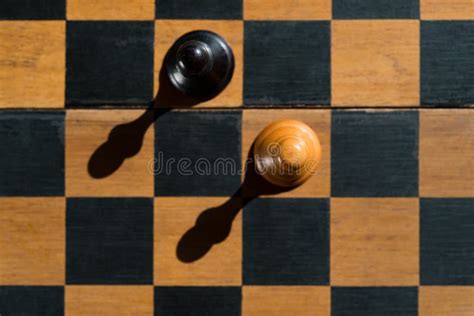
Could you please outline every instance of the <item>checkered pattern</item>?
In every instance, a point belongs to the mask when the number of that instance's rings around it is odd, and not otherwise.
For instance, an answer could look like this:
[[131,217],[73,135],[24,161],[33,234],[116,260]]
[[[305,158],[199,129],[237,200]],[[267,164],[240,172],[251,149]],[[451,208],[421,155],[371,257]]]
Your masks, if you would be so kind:
[[[331,0],[260,0],[99,0],[1,1],[0,6],[0,181],[0,315],[54,315],[261,315],[462,315],[473,314],[474,278],[474,112],[474,6],[471,0]],[[284,118],[303,120],[317,132],[324,150],[318,174],[294,190],[247,199],[252,192],[238,189],[245,177],[237,173],[207,175],[201,158],[214,163],[223,157],[242,169],[256,135],[269,123]],[[233,48],[236,64],[233,80],[218,97],[197,105],[163,98],[162,61],[168,47],[182,34],[195,29],[210,29],[224,36]],[[204,171],[185,175],[179,172],[181,160]],[[197,229],[187,243],[184,237],[192,227],[205,227],[204,234]],[[215,238],[206,250],[195,240]]]
[[44,3],[31,0],[3,1],[0,5],[2,60],[0,67],[0,107],[54,108],[144,106],[152,102],[159,88],[159,75],[164,54],[176,38],[188,31],[196,29],[211,29],[223,35],[233,47],[236,59],[235,75],[229,87],[214,100],[198,105],[202,107],[302,106],[397,107],[464,107],[474,104],[474,72],[472,68],[474,52],[474,11],[472,1],[426,0],[301,0],[295,5],[282,0],[209,0],[196,2],[189,0],[170,1],[166,0],[130,0],[110,1],[57,0]]

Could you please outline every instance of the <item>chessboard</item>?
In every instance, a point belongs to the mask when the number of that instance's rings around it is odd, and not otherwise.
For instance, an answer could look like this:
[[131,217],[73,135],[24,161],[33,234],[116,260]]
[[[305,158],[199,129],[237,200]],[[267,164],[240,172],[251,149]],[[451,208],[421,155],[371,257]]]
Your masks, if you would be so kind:
[[[115,0],[1,0],[0,13],[0,315],[455,315],[474,315],[474,4],[472,0]],[[322,145],[322,159],[317,173],[297,189],[254,196],[241,186],[248,171],[248,159],[255,138],[264,127],[279,119],[298,119],[313,127]],[[191,30],[210,30],[223,36],[233,49],[235,64],[233,78],[224,91],[211,100],[196,103],[172,93],[163,68],[164,55],[177,38]],[[203,231],[196,222],[203,217],[210,225]]]

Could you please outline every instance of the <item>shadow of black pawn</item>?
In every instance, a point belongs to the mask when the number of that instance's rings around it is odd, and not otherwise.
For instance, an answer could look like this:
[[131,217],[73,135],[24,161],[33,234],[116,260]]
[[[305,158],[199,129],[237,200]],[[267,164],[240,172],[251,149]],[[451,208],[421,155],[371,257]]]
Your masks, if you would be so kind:
[[190,107],[206,100],[200,99],[192,98],[181,93],[172,85],[166,72],[166,67],[162,65],[159,76],[159,90],[155,98],[146,111],[134,121],[116,126],[110,132],[107,140],[97,148],[88,161],[88,172],[90,176],[97,179],[104,178],[112,174],[119,169],[125,160],[138,154],[143,144],[145,134],[149,127],[161,116],[165,114],[173,108],[183,108]]
[[253,150],[253,144],[250,151],[247,165],[244,180],[238,190],[222,205],[204,210],[198,217],[194,226],[189,229],[181,238],[177,245],[176,254],[178,259],[185,263],[191,263],[200,259],[206,255],[214,245],[223,242],[230,234],[234,220],[242,208],[254,199],[262,195],[272,195],[288,191],[294,188],[280,187],[272,184],[267,181],[260,175],[256,171],[252,156]]

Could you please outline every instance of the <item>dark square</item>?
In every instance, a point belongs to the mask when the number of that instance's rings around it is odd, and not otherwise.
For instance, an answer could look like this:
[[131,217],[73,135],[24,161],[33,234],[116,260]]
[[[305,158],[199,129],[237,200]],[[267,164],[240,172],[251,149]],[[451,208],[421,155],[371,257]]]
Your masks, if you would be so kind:
[[316,22],[245,22],[244,69],[244,103],[249,106],[256,105],[268,106],[277,105],[330,105],[330,26],[328,21],[318,21]]
[[333,287],[331,301],[331,315],[334,316],[390,316],[390,315],[397,316],[402,315],[406,316],[413,315],[418,315],[418,287]]
[[0,20],[60,20],[65,19],[66,0],[0,0]]
[[170,112],[160,116],[156,121],[155,128],[155,195],[160,196],[230,196],[240,187],[241,151],[241,111],[200,111],[198,112]]
[[285,199],[281,198],[265,199],[259,199],[254,200],[244,207],[243,226],[243,284],[262,285],[327,285],[329,281],[329,199]]
[[474,199],[420,199],[420,283],[426,285],[474,285]]
[[66,277],[68,284],[152,284],[153,268],[153,200],[142,198],[74,198],[67,200]]
[[1,111],[0,116],[0,196],[64,196],[64,111],[49,112],[41,111]]
[[66,75],[66,102],[68,106],[101,105],[143,105],[152,101],[153,97],[154,22],[104,21],[67,22]]
[[243,14],[243,0],[198,0],[200,1],[192,0],[156,0],[156,17],[159,19],[213,19],[217,20],[222,19],[241,19]]
[[370,112],[340,110],[342,111],[333,111],[331,133],[331,180],[332,196],[361,197],[381,197],[418,196],[418,143],[419,123],[417,111]]
[[419,19],[419,0],[333,0],[333,18],[336,19]]
[[421,101],[423,105],[432,106],[462,106],[474,104],[474,21],[421,21]]
[[155,315],[191,316],[194,315],[198,316],[203,315],[222,315],[229,316],[236,315],[241,315],[241,287],[226,287],[220,286],[218,287],[155,287]]
[[0,314],[5,316],[14,315],[50,315],[52,316],[64,314],[64,288],[59,286],[0,286]]

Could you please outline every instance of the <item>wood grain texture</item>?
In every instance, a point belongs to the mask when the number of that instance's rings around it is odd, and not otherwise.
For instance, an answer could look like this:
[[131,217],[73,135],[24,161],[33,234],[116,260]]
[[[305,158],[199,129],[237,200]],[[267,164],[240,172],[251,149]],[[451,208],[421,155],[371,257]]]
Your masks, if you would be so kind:
[[0,196],[64,196],[64,111],[60,110],[54,111],[48,111],[2,110],[0,114],[0,146],[2,153],[0,157]]
[[65,0],[49,0],[45,1],[31,0],[15,0],[11,1],[0,1],[0,19],[3,20],[61,20],[65,18],[65,8],[66,10]]
[[415,20],[371,20],[359,21],[354,20],[350,21],[332,21],[332,52],[331,61],[332,104],[336,106],[414,106],[419,105],[420,99],[419,75],[420,71],[419,54],[419,21]]
[[418,197],[418,158],[419,122],[418,111],[379,110],[350,111],[342,110],[332,111],[331,134],[331,195],[339,197]]
[[[191,263],[183,263],[177,257],[177,245],[181,238],[194,224],[199,215],[206,209],[218,206],[225,202],[227,198],[168,197],[164,198],[155,198],[154,269],[154,285],[188,285],[192,286],[203,285],[241,285],[242,273],[242,217],[239,213],[233,222],[231,231],[228,237],[221,243],[214,245],[210,251],[201,259]],[[240,203],[236,199],[234,203]]]
[[429,197],[474,197],[474,112],[465,110],[456,110],[424,110],[420,112],[420,146],[419,153],[420,175],[420,196]]
[[395,287],[332,287],[331,296],[331,315],[334,316],[397,316],[401,315],[408,316],[418,316],[418,287]]
[[247,20],[330,20],[332,15],[331,8],[331,0],[294,0],[290,1],[286,0],[244,0],[244,19]]
[[153,83],[154,21],[68,21],[67,25],[66,94],[66,107],[97,107],[114,105],[127,107],[146,106],[153,102]]
[[64,315],[64,286],[0,286],[0,308],[5,315],[37,315],[60,316]]
[[0,285],[64,285],[65,271],[65,198],[0,198]]
[[419,0],[341,0],[332,0],[333,4],[333,19],[377,19],[381,20],[386,19],[418,19],[419,15]]
[[237,20],[242,18],[242,12],[243,0],[198,0],[200,1],[192,0],[156,0],[156,17],[159,19],[197,19],[220,20],[229,20],[233,19]]
[[417,285],[419,281],[419,218],[418,199],[410,198],[404,199],[390,198],[366,199],[336,198],[331,200],[331,261],[331,284],[345,286],[380,286]]
[[466,285],[474,285],[474,236],[473,232],[474,222],[474,198],[421,198],[420,204],[420,284],[425,285],[455,285],[459,286]]
[[67,19],[70,20],[153,20],[155,16],[155,0],[116,0],[112,1],[108,0],[96,0],[92,1],[88,0],[67,0]]
[[80,284],[89,285],[93,284],[112,285],[138,284],[151,285],[153,281],[153,198],[125,198],[68,198],[66,223],[67,227],[66,244],[66,284]]
[[149,316],[153,315],[154,297],[153,290],[153,286],[132,286],[65,286],[65,315],[70,316],[79,315],[77,316],[88,315],[124,315]]
[[420,11],[421,19],[426,20],[470,20],[474,19],[474,0],[420,0]]
[[474,103],[474,25],[474,21],[470,20],[456,21],[434,21],[430,20],[421,22],[420,32],[421,40],[420,47],[421,75],[420,79],[421,89],[421,104],[425,106],[436,107],[457,107],[472,106]]
[[0,21],[0,108],[11,107],[19,108],[26,107],[58,108],[64,106],[65,66],[65,21]]
[[[125,161],[115,172],[104,178],[93,178],[88,171],[88,163],[95,151],[106,142],[112,129],[117,125],[132,122],[145,112],[141,110],[69,110],[66,115],[66,196],[153,196],[154,188],[153,172],[147,167],[152,163],[154,152],[153,146],[154,127],[150,126],[146,131],[143,138],[143,143],[138,153]],[[115,150],[110,149],[106,159],[111,160],[117,159],[120,152],[127,149],[142,137],[138,131],[132,128],[120,136],[120,143],[115,145]]]
[[159,89],[159,83],[158,79],[165,55],[174,42],[181,36],[188,32],[196,30],[209,30],[219,34],[228,42],[233,51],[235,62],[235,66],[233,76],[227,87],[216,97],[212,99],[194,106],[197,107],[234,107],[242,105],[243,59],[243,21],[228,21],[186,20],[159,20],[155,22],[155,48],[154,69],[155,73],[154,78],[154,95],[156,95]]
[[277,111],[255,110],[247,110],[243,111],[242,133],[242,166],[248,158],[249,151],[258,134],[268,125],[276,120],[287,119],[299,120],[307,124],[314,130],[318,137],[321,144],[321,161],[315,175],[302,185],[290,191],[278,194],[279,197],[328,197],[330,194],[330,154],[331,120],[331,114],[329,110],[304,110],[302,109],[294,110],[281,109]]
[[329,249],[330,238],[329,225],[329,199],[305,198],[258,198],[245,205],[243,220],[243,284],[248,285],[329,285],[330,280],[329,275],[330,266]]
[[419,288],[419,316],[469,316],[474,315],[474,286],[423,286]]
[[278,315],[295,315],[302,316],[317,315],[319,316],[330,315],[330,287],[320,286],[244,286],[242,290],[242,316],[249,316]]
[[155,123],[155,153],[157,160],[155,167],[155,196],[218,196],[229,197],[237,191],[241,184],[240,169],[241,171],[241,111],[217,111],[205,110],[199,111],[185,110],[169,112],[159,117]]
[[330,105],[330,21],[246,21],[244,29],[245,36],[244,55],[244,100],[245,106],[261,106],[265,107],[284,106],[305,106],[310,105],[319,106]]
[[163,286],[155,287],[155,315],[170,315],[177,316],[200,315],[214,315],[237,316],[241,316],[241,287],[212,286],[206,287],[185,286],[173,287]]

